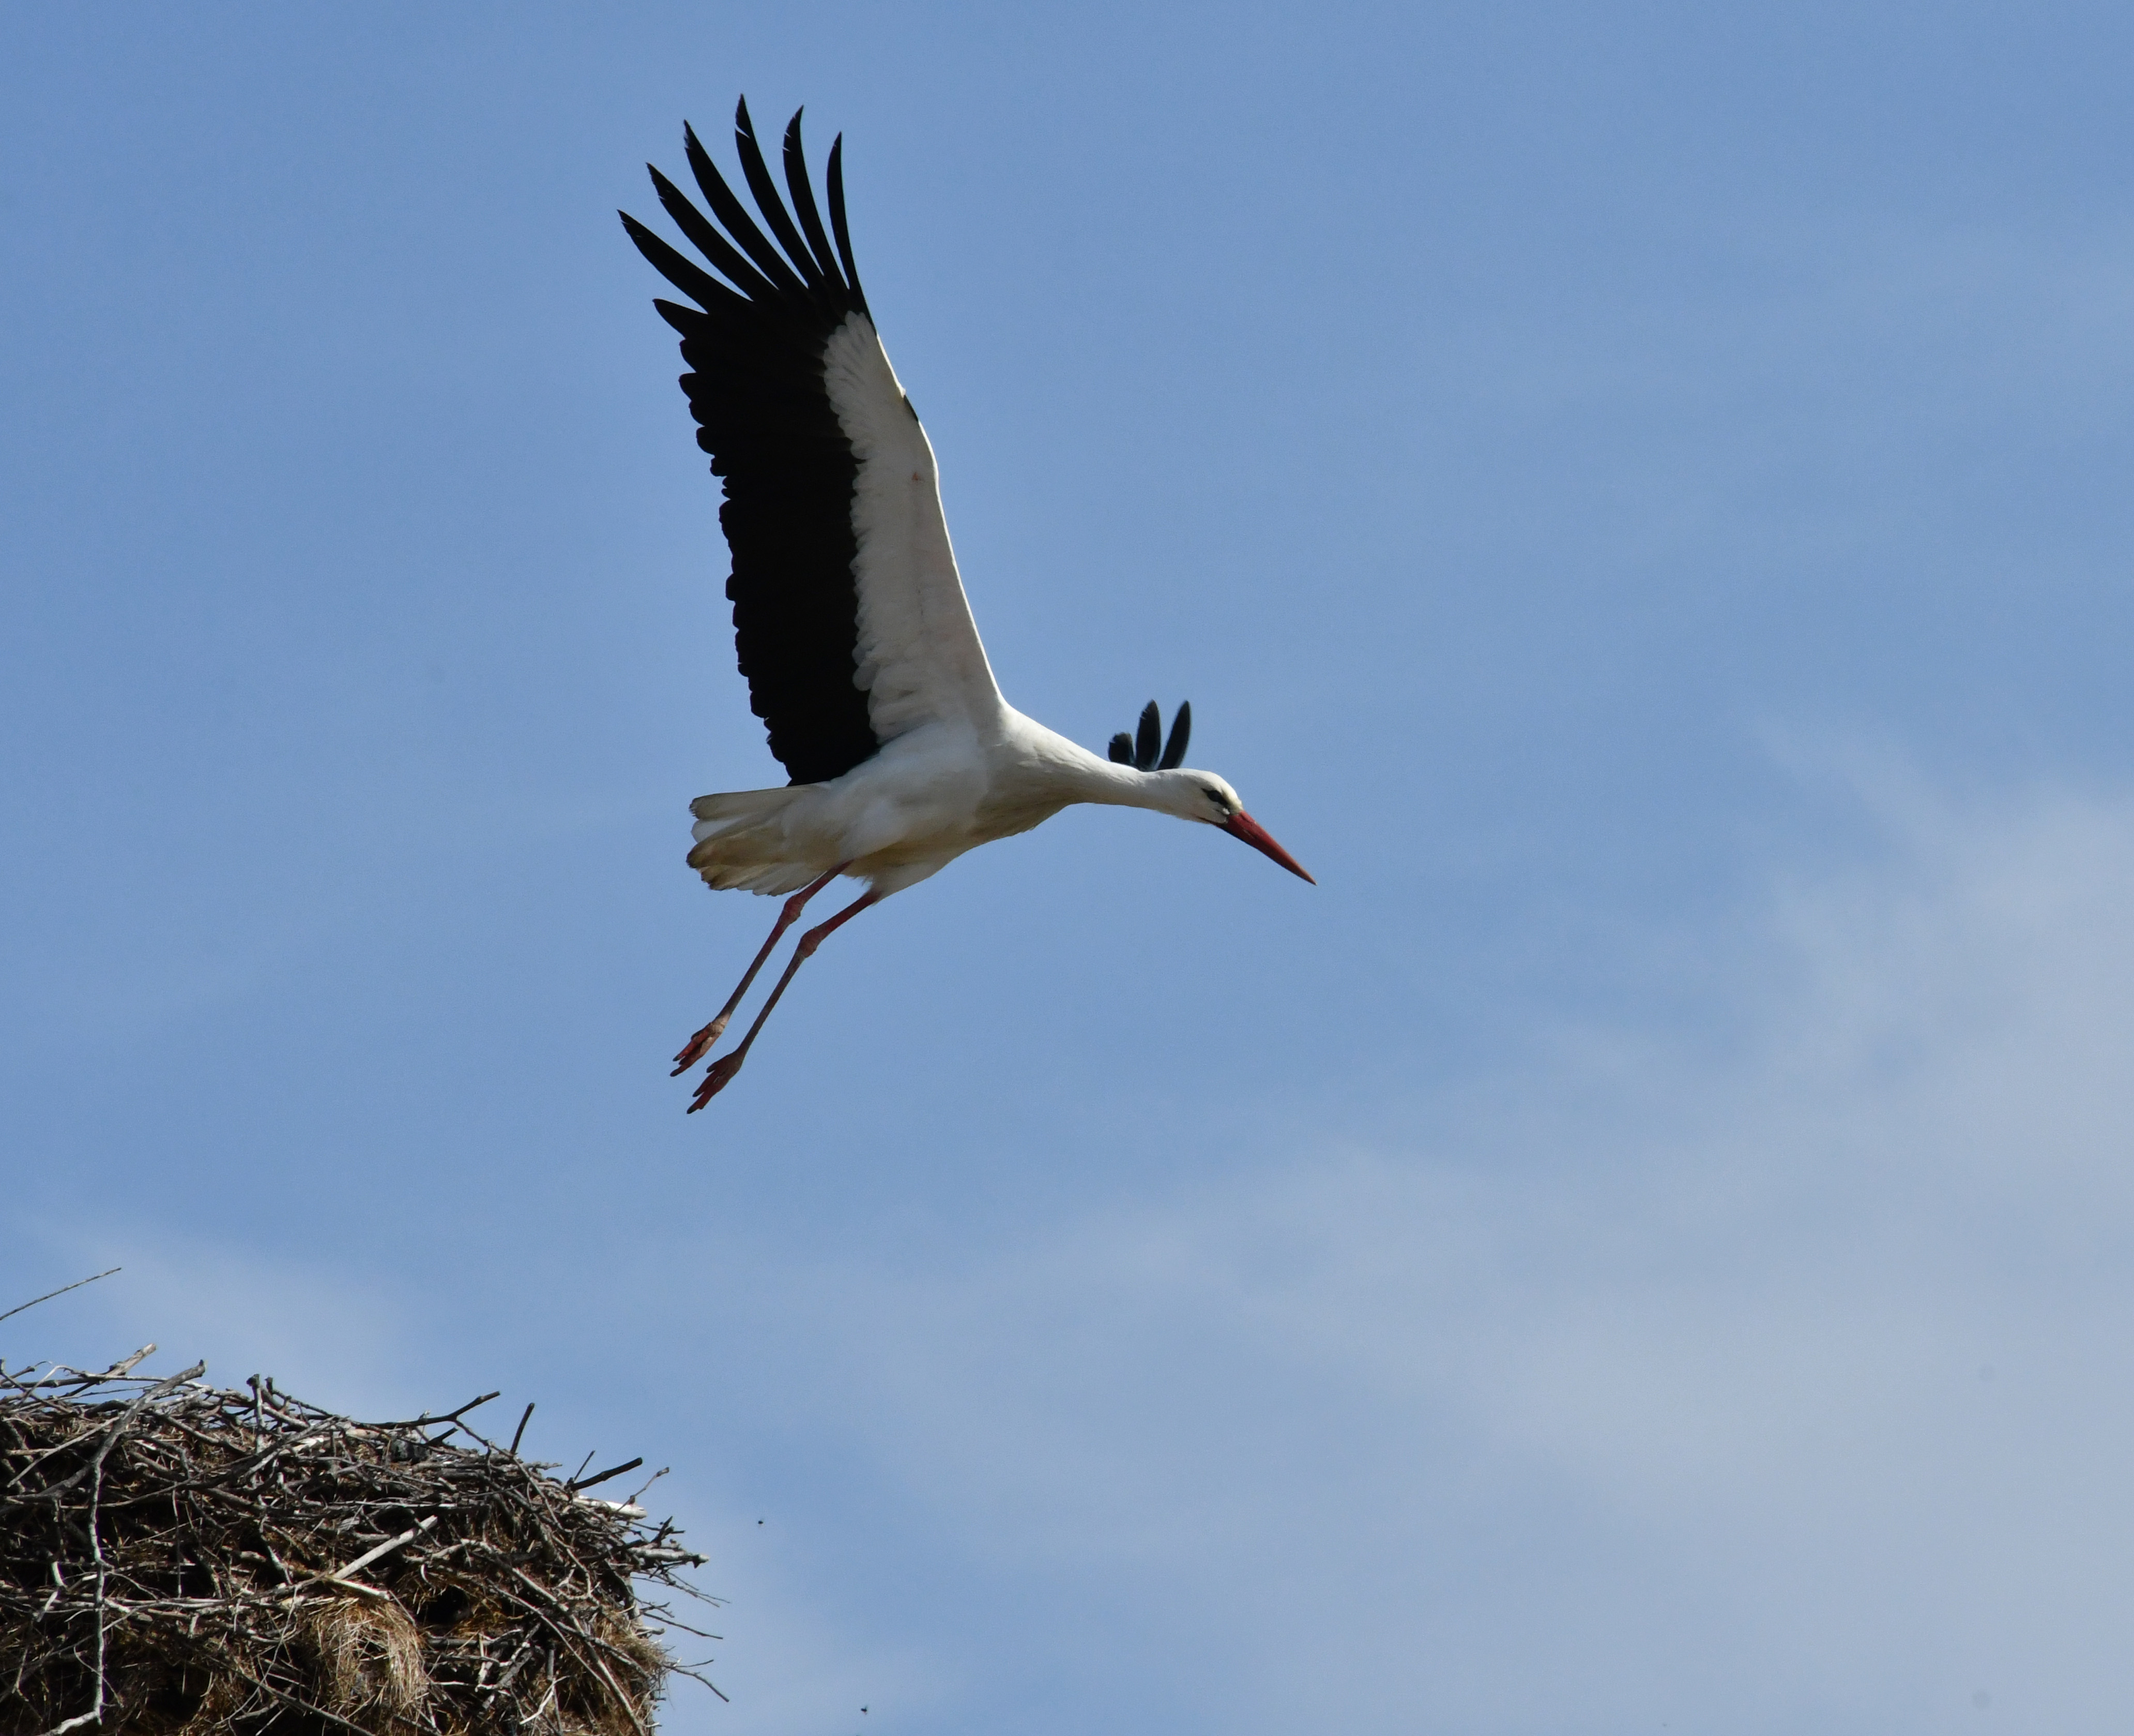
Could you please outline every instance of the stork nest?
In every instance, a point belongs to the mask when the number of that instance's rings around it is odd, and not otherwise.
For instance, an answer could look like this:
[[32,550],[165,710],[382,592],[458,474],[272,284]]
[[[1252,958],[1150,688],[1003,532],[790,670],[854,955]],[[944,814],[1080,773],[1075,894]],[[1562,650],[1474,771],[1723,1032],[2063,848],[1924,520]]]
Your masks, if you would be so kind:
[[303,1403],[256,1379],[241,1393],[203,1384],[204,1364],[160,1381],[133,1375],[141,1355],[95,1375],[56,1367],[34,1379],[0,1365],[0,1730],[22,1736],[99,1729],[141,1736],[457,1735],[475,1731],[539,1736],[649,1736],[653,1705],[671,1672],[705,1678],[674,1661],[664,1642],[671,1629],[696,1634],[639,1589],[703,1598],[676,1574],[703,1562],[637,1505],[583,1492],[641,1462],[572,1479],[481,1439],[458,1411],[395,1422],[362,1424]]

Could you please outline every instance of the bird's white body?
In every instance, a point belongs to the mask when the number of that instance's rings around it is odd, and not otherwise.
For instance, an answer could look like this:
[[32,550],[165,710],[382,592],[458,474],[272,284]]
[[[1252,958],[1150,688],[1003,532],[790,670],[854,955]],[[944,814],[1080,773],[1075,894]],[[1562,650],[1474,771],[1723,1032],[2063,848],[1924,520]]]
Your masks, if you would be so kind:
[[999,702],[986,720],[936,720],[899,737],[844,776],[824,784],[705,796],[693,804],[696,845],[688,859],[712,887],[776,894],[791,893],[834,869],[866,882],[882,897],[915,885],[972,848],[1031,830],[1072,803],[1088,803],[1142,807],[1190,818],[1210,818],[1204,791],[1213,784],[1236,799],[1224,780],[1197,770],[1144,773],[1108,762]]

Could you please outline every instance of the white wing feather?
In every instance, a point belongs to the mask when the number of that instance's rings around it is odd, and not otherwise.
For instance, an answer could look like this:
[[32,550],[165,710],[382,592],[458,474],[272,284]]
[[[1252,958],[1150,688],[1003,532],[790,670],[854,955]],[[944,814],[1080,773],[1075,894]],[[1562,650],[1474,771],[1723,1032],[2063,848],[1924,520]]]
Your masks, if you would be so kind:
[[854,312],[831,337],[823,353],[829,400],[858,462],[853,508],[857,616],[856,684],[868,693],[870,724],[884,743],[929,721],[980,719],[994,713],[1002,702],[961,585],[942,510],[934,452],[867,316]]

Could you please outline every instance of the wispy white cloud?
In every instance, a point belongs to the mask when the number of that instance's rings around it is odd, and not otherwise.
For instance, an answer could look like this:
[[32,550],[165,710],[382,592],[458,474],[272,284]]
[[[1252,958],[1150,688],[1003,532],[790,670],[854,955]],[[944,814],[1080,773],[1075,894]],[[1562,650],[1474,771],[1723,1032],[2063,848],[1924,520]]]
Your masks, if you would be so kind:
[[1313,1152],[1190,1197],[1100,1212],[948,1270],[769,1266],[750,1275],[778,1356],[822,1373],[783,1390],[911,1495],[976,1565],[1081,1584],[1208,1682],[1211,1729],[1935,1729],[1989,1703],[1998,1728],[2103,1729],[2134,1713],[2134,803],[2074,791],[1954,804],[1894,774],[1869,782],[1887,845],[1876,862],[1777,884],[1715,1017],[1727,1040],[1591,1031],[1409,1148]]

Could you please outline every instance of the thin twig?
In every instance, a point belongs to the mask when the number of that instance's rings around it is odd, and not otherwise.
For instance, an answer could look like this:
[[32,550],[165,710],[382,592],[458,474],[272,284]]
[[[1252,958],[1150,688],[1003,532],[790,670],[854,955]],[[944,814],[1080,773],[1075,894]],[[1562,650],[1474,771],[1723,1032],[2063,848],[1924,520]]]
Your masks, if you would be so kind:
[[355,1581],[350,1576],[427,1532],[438,1523],[437,1515],[432,1516],[365,1554],[340,1570],[319,1573],[287,1589],[292,1594],[317,1584],[328,1584],[363,1597],[384,1599],[391,1595],[381,1589]]
[[96,1570],[94,1604],[97,1623],[97,1640],[94,1701],[89,1711],[63,1721],[48,1736],[65,1736],[65,1733],[87,1724],[102,1723],[107,1690],[107,1565],[103,1553],[99,1526],[99,1509],[101,1492],[103,1455],[100,1452],[96,1460],[87,1528]]
[[379,1430],[404,1430],[432,1426],[441,1422],[455,1422],[467,1412],[500,1396],[500,1389],[480,1395],[449,1412],[436,1414],[425,1413],[412,1420],[370,1425]]
[[0,1314],[0,1322],[46,1301],[123,1271],[123,1267],[115,1267],[68,1285],[26,1302]]
[[641,1466],[645,1460],[640,1455],[588,1478],[571,1479],[565,1485],[567,1491],[575,1494]]

